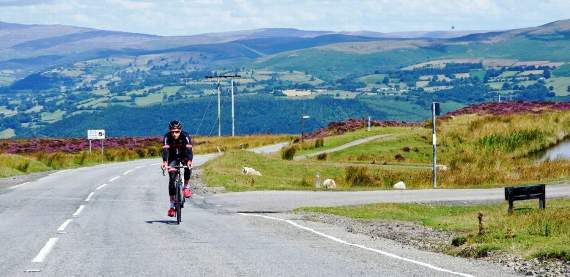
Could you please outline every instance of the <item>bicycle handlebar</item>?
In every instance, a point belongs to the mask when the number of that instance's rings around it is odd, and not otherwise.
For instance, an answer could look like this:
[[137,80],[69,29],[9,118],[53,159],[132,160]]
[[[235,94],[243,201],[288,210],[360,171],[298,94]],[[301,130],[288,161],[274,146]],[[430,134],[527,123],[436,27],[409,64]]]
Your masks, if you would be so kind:
[[175,168],[179,169],[183,168],[192,169],[192,166],[188,167],[190,166],[167,166],[170,168]]
[[[185,169],[191,169],[194,167],[190,166],[167,166],[167,168],[173,168],[180,169],[184,168]],[[162,175],[165,176],[165,171],[166,170],[162,169]]]

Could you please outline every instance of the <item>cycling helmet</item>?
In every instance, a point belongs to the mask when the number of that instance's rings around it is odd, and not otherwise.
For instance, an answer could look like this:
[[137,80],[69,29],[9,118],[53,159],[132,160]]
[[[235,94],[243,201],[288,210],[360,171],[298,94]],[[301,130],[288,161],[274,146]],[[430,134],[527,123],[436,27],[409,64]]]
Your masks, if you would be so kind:
[[182,129],[182,123],[176,120],[174,120],[169,123],[169,129]]

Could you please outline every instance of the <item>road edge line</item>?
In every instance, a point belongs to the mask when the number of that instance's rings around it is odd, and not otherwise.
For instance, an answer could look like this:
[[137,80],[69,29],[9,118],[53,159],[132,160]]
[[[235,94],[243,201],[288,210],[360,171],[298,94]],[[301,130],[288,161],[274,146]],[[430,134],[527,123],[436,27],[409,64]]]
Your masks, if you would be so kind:
[[283,219],[264,215],[237,213],[243,216],[249,216],[260,217],[272,220],[282,221],[301,229],[311,232],[320,236],[339,243],[359,248],[380,254],[385,256],[404,261],[425,267],[438,271],[448,273],[465,277],[474,277],[474,275],[466,274],[467,273],[456,272],[423,262],[404,257],[384,251],[358,244],[348,242],[330,235],[326,234],[305,226],[299,224],[290,220]]

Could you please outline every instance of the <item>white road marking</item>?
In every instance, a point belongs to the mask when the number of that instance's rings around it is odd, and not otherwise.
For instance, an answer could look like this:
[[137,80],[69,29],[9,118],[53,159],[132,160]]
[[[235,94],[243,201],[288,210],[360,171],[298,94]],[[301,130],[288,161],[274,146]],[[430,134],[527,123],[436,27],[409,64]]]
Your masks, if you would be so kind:
[[78,209],[76,211],[72,216],[75,217],[79,216],[80,212],[81,213],[85,206],[84,205],[80,205]]
[[139,169],[145,167],[143,166],[138,166],[133,169]]
[[31,182],[25,182],[20,184],[19,184],[15,186],[11,187],[11,189],[15,189],[28,184]]
[[58,240],[58,238],[50,238],[44,246],[37,255],[32,261],[32,262],[36,263],[40,263],[44,261],[47,256],[52,250]]
[[55,175],[67,172],[68,171],[70,170],[68,169],[64,170],[60,170],[49,174],[49,176]]
[[160,165],[163,163],[154,163],[150,165],[152,165],[153,166]]
[[112,178],[108,181],[111,182],[112,182],[120,178],[122,176],[116,176]]
[[26,269],[28,270],[24,270],[24,272],[41,272],[41,270],[39,269]]
[[135,169],[131,169],[126,171],[123,173],[123,175],[127,175],[133,171]]
[[60,232],[64,231],[67,226],[71,223],[72,219],[68,219],[56,230],[59,232]]
[[94,194],[94,192],[91,192],[84,201],[87,202],[89,202]]
[[253,216],[258,217],[285,222],[296,227],[313,233],[331,240],[342,244],[359,248],[377,253],[385,256],[404,261],[419,265],[425,267],[438,271],[466,277],[473,277],[475,276],[466,273],[456,272],[423,262],[414,260],[409,258],[402,257],[395,254],[380,250],[368,247],[358,244],[348,242],[330,235],[325,234],[308,227],[303,226],[293,221],[264,215],[252,214],[239,213],[240,215],[247,216]]
[[108,185],[105,183],[101,185],[96,188],[96,190],[99,190],[105,187],[106,186]]

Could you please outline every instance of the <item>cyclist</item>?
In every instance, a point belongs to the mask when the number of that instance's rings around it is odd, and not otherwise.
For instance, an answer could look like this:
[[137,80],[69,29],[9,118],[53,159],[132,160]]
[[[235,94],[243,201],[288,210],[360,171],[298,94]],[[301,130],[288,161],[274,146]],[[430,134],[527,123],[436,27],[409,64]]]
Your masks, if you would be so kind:
[[[167,213],[169,217],[174,217],[176,213],[174,206],[176,199],[175,178],[176,180],[176,170],[169,169],[169,167],[173,167],[182,164],[191,167],[193,158],[192,143],[191,136],[182,130],[182,125],[178,120],[174,120],[169,123],[169,132],[164,135],[163,142],[163,152],[162,156],[163,160],[162,167],[163,170],[168,170],[169,174],[169,185],[170,207]],[[184,181],[183,194],[185,198],[190,197],[192,193],[188,185],[191,173],[191,169],[185,167],[184,172]]]

